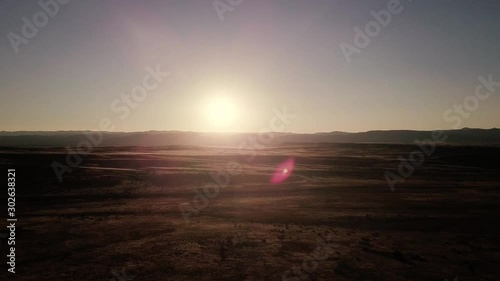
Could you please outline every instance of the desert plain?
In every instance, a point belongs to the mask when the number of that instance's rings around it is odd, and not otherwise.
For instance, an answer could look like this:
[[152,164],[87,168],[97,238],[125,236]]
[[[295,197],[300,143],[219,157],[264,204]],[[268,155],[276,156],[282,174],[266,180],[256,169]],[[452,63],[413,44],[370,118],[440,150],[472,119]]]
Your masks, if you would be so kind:
[[[82,156],[82,161],[59,181],[52,166],[54,162],[66,163],[67,151],[63,148],[0,148],[0,165],[3,169],[16,168],[17,243],[15,280],[35,281],[44,280],[132,280],[136,281],[177,280],[346,280],[372,281],[435,280],[497,280],[500,275],[500,147],[441,145],[410,175],[391,189],[384,176],[387,171],[398,175],[399,157],[407,158],[416,145],[382,144],[325,144],[285,144],[261,149],[253,155],[231,148],[179,146],[153,147],[100,147]],[[274,184],[269,181],[276,167],[289,158],[296,164],[284,182]],[[201,197],[204,187],[216,184],[215,175],[227,172],[228,164],[235,169],[223,180],[224,184]],[[7,253],[6,232],[2,230],[2,257]]]

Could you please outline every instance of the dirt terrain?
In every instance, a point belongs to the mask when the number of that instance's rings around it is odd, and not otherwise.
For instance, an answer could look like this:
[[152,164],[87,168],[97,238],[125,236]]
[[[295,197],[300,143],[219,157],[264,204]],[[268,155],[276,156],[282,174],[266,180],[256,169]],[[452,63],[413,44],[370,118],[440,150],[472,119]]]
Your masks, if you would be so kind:
[[[59,182],[51,166],[54,160],[66,164],[66,150],[57,148],[45,149],[0,148],[0,165],[3,170],[16,168],[17,238],[16,278],[3,280],[135,280],[357,280],[361,281],[424,280],[498,280],[500,273],[500,147],[441,146],[406,180],[397,184],[393,193],[384,178],[384,172],[398,173],[399,156],[406,158],[417,147],[409,145],[366,144],[305,144],[263,148],[253,156],[234,149],[194,147],[141,147],[99,148],[84,156],[81,164]],[[290,158],[294,159],[295,167],[286,181],[278,184],[269,183],[276,166]],[[199,195],[207,185],[216,186],[217,174],[224,183],[202,199]],[[4,238],[1,242],[2,255],[6,260],[7,244]],[[228,166],[235,169],[227,176]]]

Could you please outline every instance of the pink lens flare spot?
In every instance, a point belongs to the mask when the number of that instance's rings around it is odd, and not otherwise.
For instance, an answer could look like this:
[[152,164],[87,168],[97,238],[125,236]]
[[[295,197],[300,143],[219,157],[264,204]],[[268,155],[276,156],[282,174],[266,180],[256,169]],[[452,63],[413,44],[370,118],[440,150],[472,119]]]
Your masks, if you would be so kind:
[[276,184],[284,182],[292,173],[294,168],[294,158],[290,158],[288,159],[277,166],[272,177],[270,181],[271,183]]

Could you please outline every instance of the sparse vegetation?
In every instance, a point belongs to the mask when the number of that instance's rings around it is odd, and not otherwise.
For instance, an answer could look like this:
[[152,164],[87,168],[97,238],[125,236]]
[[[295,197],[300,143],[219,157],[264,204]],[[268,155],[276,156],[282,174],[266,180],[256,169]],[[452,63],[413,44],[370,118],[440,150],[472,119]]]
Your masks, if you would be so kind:
[[[23,221],[18,233],[19,273],[16,280],[105,280],[110,278],[110,270],[123,268],[138,280],[280,280],[283,272],[301,264],[307,256],[314,252],[319,237],[331,237],[338,246],[327,259],[319,262],[317,270],[307,275],[310,280],[440,280],[447,276],[461,276],[461,280],[495,280],[499,273],[500,228],[496,222],[500,216],[498,183],[500,179],[500,165],[490,165],[486,168],[456,164],[467,157],[474,164],[478,149],[489,152],[481,154],[481,161],[494,161],[500,156],[500,148],[460,148],[461,155],[454,158],[455,147],[440,147],[432,158],[394,193],[390,193],[382,176],[385,168],[393,164],[406,147],[386,145],[355,145],[348,151],[347,144],[302,146],[300,156],[296,156],[297,173],[308,174],[307,169],[316,171],[313,178],[293,177],[281,185],[270,185],[266,179],[279,159],[295,155],[298,148],[282,148],[270,159],[264,150],[253,165],[246,165],[242,175],[231,178],[230,187],[221,191],[205,210],[186,224],[177,208],[178,204],[192,200],[194,185],[205,183],[207,172],[224,166],[226,162],[238,156],[238,152],[201,157],[175,154],[176,163],[164,149],[161,157],[148,150],[147,154],[121,152],[113,162],[112,149],[106,149],[106,161],[102,158],[99,150],[88,156],[87,162],[92,164],[91,168],[79,168],[60,186],[55,187],[50,173],[33,178],[19,177],[19,217]],[[55,156],[49,153],[41,155],[32,150],[22,155],[3,150],[2,161],[17,163],[19,171],[29,172],[32,166],[47,167]],[[364,158],[353,157],[353,149],[357,150]],[[190,169],[201,172],[195,178]],[[192,163],[188,169],[180,163]]]

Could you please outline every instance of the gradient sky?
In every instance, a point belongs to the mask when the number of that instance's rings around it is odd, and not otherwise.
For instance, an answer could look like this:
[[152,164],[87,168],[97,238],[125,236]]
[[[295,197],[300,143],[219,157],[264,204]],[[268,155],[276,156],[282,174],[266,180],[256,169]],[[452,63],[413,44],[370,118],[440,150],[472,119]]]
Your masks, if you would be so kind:
[[[363,28],[372,18],[369,11],[386,9],[388,1],[281,0],[269,1],[245,0],[220,20],[211,1],[120,1],[74,0],[60,7],[60,11],[27,43],[19,46],[19,53],[15,53],[7,36],[10,31],[20,35],[24,16],[31,19],[34,13],[41,10],[36,1],[2,0],[0,4],[0,96],[0,130],[97,130],[101,119],[109,117],[116,126],[115,131],[173,130],[250,132],[268,127],[274,108],[286,107],[297,116],[284,130],[294,132],[361,131],[387,129],[450,129],[452,124],[443,121],[443,112],[473,93],[478,83],[477,76],[492,74],[495,81],[500,81],[500,2],[491,0],[473,1],[400,0],[404,9],[358,54],[353,55],[351,64],[346,62],[339,45],[342,41],[352,45],[356,26]],[[171,74],[135,108],[124,121],[110,109],[113,101],[140,84],[146,73],[145,67],[158,65]],[[462,126],[484,128],[500,127],[500,89],[465,120]],[[205,112],[208,104],[220,97],[230,100],[238,112],[233,123],[224,127],[211,126]]]

